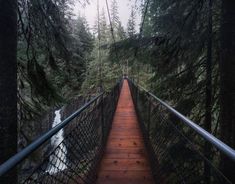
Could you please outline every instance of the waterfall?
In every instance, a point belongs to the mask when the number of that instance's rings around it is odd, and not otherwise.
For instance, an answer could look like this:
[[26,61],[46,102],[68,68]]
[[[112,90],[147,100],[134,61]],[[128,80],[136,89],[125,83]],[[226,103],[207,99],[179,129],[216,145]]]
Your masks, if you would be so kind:
[[[54,174],[60,171],[62,171],[67,168],[66,164],[66,155],[67,151],[66,146],[62,143],[54,152],[50,157],[49,159],[50,161],[47,170],[50,174]],[[63,141],[64,137],[64,132],[62,128],[56,135],[54,135],[51,139],[51,144],[53,148],[55,148]],[[61,115],[60,113],[61,109],[55,111],[55,117],[52,126],[53,127],[57,126],[60,122],[61,124]]]

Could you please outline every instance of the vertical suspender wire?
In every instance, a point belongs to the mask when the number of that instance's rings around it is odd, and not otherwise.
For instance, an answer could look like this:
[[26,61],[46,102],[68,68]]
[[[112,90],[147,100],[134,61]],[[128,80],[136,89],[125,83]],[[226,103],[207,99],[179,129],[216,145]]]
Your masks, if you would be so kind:
[[144,24],[146,17],[146,15],[148,10],[149,2],[151,1],[147,0],[147,2],[145,8],[143,17],[142,22],[140,29],[139,38],[140,40],[143,30]]
[[[114,34],[114,31],[111,19],[109,8],[108,1],[106,0],[106,5],[109,21],[110,25],[110,29],[113,41],[115,53],[117,60],[118,58],[117,50],[116,46],[116,42]],[[119,66],[121,69],[120,63]]]
[[[208,36],[207,37],[207,51],[206,70],[206,81],[205,100],[205,113],[204,126],[205,130],[211,133],[212,121],[212,69],[212,43],[213,23],[213,18],[212,20],[213,12],[213,1],[209,0],[207,5],[208,11],[208,16],[207,14],[208,19],[207,32]],[[204,163],[204,182],[208,184],[211,183],[211,170],[209,166],[205,160]],[[212,150],[212,146],[206,141],[204,145],[204,153],[206,157],[207,157],[210,162],[213,157],[211,155]]]
[[[149,2],[151,1],[147,0],[144,12],[143,19],[142,17],[142,22],[140,28],[138,39],[137,44],[138,42],[138,44],[135,51],[135,57],[137,57],[138,53],[139,46],[140,44],[140,40],[142,35],[144,24],[146,18],[147,10],[148,12]],[[139,76],[140,74],[139,75],[140,70],[139,72],[140,68],[138,62],[137,64],[137,84],[139,84]]]
[[110,25],[110,29],[113,41],[115,52],[117,57],[116,43],[115,36],[114,35],[114,31],[111,19],[109,8],[108,1],[106,0],[106,6],[109,20]]
[[101,42],[100,27],[100,11],[99,4],[99,0],[97,0],[97,8],[98,18],[97,16],[98,20],[98,54],[99,70],[99,91],[100,93],[103,89],[102,73],[102,64],[101,55],[101,51],[100,47],[101,43],[99,42]]

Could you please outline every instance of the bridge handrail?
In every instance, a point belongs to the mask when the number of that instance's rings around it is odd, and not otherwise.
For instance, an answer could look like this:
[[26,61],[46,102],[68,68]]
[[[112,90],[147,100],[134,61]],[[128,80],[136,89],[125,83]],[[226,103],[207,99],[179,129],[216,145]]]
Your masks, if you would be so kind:
[[132,83],[144,91],[150,96],[156,100],[165,107],[172,113],[185,123],[186,125],[190,127],[206,140],[216,147],[223,153],[229,157],[232,161],[235,161],[235,150],[217,138],[211,134],[195,123],[179,112],[156,96],[140,85],[129,79]]
[[92,104],[96,101],[102,96],[103,96],[104,92],[102,92],[84,105],[63,121],[59,124],[38,138],[33,142],[25,148],[18,153],[7,160],[7,161],[0,165],[0,176],[4,175],[5,174],[26,158],[33,152],[36,150],[43,144],[47,141],[58,132],[68,124],[75,118],[77,117],[86,109]]

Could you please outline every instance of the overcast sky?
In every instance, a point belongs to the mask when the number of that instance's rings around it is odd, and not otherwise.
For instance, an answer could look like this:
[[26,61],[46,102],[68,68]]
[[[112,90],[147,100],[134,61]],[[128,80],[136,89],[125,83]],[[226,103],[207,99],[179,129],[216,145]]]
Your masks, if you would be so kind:
[[[82,5],[75,1],[76,2],[75,4],[74,13],[77,14],[80,12],[80,13],[83,17],[85,15],[86,18],[90,27],[93,27],[96,17],[97,13],[97,0],[90,0],[90,5],[87,5],[85,8],[80,6]],[[131,7],[135,5],[135,1],[137,0],[117,0],[119,11],[119,16],[124,27],[126,28],[128,19],[130,15],[131,9]],[[108,18],[107,14],[106,3],[105,5],[105,0],[99,0],[100,2],[100,10],[104,7],[106,14],[106,18]],[[136,14],[137,29],[139,29],[139,24],[141,19],[140,14],[138,11]],[[109,6],[110,9],[111,0],[108,0]],[[140,30],[136,30],[138,31]],[[108,22],[108,19],[107,20]]]

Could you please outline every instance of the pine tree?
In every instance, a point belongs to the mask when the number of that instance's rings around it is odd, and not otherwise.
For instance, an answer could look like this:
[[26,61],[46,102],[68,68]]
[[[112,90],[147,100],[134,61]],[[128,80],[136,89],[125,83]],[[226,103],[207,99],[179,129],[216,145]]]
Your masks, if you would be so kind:
[[134,36],[136,32],[136,28],[135,30],[136,25],[135,14],[134,8],[132,7],[130,16],[128,20],[127,27],[127,31],[128,35],[130,38],[134,37]]
[[92,36],[87,28],[84,18],[80,17],[76,20],[72,19],[70,15],[70,10],[69,6],[70,0],[59,0],[55,2],[51,0],[43,1],[31,1],[19,0],[18,4],[19,8],[18,45],[18,79],[19,89],[18,93],[19,99],[18,99],[20,111],[19,116],[20,127],[19,130],[20,144],[19,149],[26,146],[32,140],[45,130],[38,130],[38,121],[34,121],[43,115],[49,109],[56,106],[61,106],[72,98],[78,94],[85,76],[87,60],[90,60],[90,55],[93,45],[93,41]]
[[111,5],[111,11],[110,9],[111,19],[113,27],[113,28],[116,32],[120,21],[119,15],[118,8],[117,0],[112,0]]
[[143,36],[152,36],[153,34],[153,30],[152,19],[151,21],[152,17],[150,14],[152,13],[149,11],[147,11],[147,12],[144,23],[143,28]]
[[118,6],[117,0],[112,0],[111,5],[111,20],[113,28],[115,39],[117,41],[125,39],[125,34],[124,27],[123,27],[121,22],[120,19],[119,15]]
[[126,39],[126,34],[124,28],[121,23],[122,22],[119,22],[117,30],[117,37],[118,39],[116,40],[122,40]]
[[100,33],[101,45],[104,44],[111,43],[111,38],[110,31],[107,24],[107,20],[105,15],[105,11],[103,7],[100,15]]

